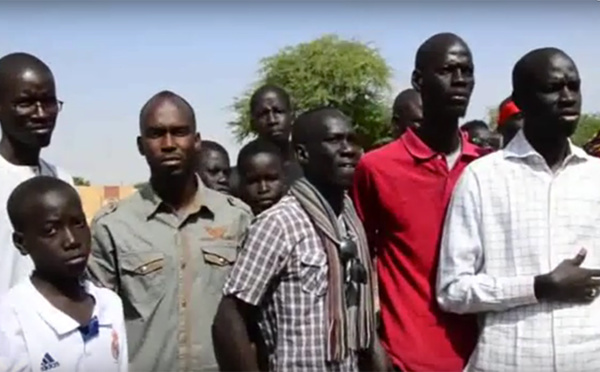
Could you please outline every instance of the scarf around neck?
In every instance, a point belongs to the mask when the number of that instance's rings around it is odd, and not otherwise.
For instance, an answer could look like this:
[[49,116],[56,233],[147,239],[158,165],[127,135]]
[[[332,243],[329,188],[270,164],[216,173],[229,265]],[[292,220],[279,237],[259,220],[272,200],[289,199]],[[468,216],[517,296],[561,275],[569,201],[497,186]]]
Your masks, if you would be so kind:
[[374,292],[374,275],[365,232],[356,213],[352,202],[348,196],[344,195],[344,205],[341,217],[354,239],[357,246],[357,257],[366,269],[367,273],[367,284],[358,284],[359,290],[359,300],[358,307],[350,307],[346,306],[345,285],[345,271],[339,257],[339,249],[342,237],[337,217],[329,204],[316,188],[302,177],[292,184],[290,192],[298,201],[310,218],[318,233],[327,255],[328,267],[328,281],[326,297],[327,321],[327,360],[331,362],[341,362],[349,356],[349,350],[355,351],[369,349],[375,332]]

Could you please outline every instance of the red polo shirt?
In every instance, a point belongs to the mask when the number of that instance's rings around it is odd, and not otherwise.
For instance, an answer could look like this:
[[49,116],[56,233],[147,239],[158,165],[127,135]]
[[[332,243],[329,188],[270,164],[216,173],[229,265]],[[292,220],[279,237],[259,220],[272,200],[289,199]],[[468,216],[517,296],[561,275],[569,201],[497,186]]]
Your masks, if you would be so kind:
[[399,139],[363,156],[356,170],[352,195],[359,215],[362,220],[377,261],[382,327],[381,341],[394,365],[405,371],[449,372],[462,371],[475,345],[477,338],[476,317],[444,313],[440,310],[435,299],[435,287],[439,246],[445,213],[454,186],[460,174],[468,163],[484,154],[484,150],[468,142],[466,134],[462,133],[462,152],[453,169],[449,170],[444,156],[435,152],[422,142],[412,130],[407,130]]

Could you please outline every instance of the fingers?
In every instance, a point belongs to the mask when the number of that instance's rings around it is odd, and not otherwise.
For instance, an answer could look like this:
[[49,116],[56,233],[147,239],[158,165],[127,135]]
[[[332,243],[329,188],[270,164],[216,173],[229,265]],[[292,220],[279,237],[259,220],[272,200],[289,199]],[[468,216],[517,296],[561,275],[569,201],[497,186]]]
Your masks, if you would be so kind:
[[[581,249],[578,253],[572,260],[573,264],[577,266],[580,266],[583,262],[586,256],[587,252],[588,251],[584,248],[581,248]],[[600,272],[600,270],[597,271]]]
[[580,270],[584,270],[586,275],[589,277],[593,278],[597,278],[600,279],[600,269],[582,269]]
[[586,288],[585,292],[585,296],[584,299],[588,301],[593,301],[600,293],[599,289],[595,287],[591,287],[593,288]]

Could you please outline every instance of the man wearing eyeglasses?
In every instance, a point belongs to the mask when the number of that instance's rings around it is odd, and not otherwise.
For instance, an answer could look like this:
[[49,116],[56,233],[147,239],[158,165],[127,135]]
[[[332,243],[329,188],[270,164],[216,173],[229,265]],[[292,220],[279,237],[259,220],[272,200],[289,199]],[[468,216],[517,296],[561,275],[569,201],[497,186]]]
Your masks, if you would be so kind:
[[213,344],[221,370],[256,371],[259,367],[257,355],[252,349],[248,330],[258,321],[262,340],[259,344],[268,356],[268,371],[356,371],[360,370],[383,371],[387,368],[384,354],[379,347],[375,329],[375,302],[373,290],[375,276],[371,263],[365,234],[346,190],[351,186],[355,167],[361,154],[350,120],[335,108],[318,108],[299,115],[293,127],[292,142],[304,176],[291,185],[289,194],[259,216],[249,230],[224,289],[224,295],[213,325]]
[[63,103],[57,99],[54,77],[49,67],[35,56],[24,53],[13,53],[0,58],[0,127],[2,131],[0,142],[0,293],[4,293],[13,285],[31,272],[33,265],[29,257],[19,254],[12,242],[12,232],[6,210],[7,198],[15,187],[22,182],[32,177],[42,175],[57,177],[73,185],[72,177],[56,166],[52,165],[40,158],[40,151],[50,144],[57,117]]
[[502,136],[499,134],[491,131],[487,123],[482,120],[471,120],[461,125],[460,129],[468,135],[469,142],[487,150],[494,151],[500,149],[502,146]]

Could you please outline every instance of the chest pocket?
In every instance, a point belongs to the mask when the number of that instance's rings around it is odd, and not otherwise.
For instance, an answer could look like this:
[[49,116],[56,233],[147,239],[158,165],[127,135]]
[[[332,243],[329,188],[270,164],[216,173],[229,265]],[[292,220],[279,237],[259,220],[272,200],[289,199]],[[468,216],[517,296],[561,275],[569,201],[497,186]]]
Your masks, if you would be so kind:
[[218,241],[202,242],[201,248],[204,261],[206,266],[207,288],[209,292],[214,295],[221,295],[225,281],[235,261],[237,252],[237,243],[233,241],[217,240]]
[[150,251],[144,252],[128,253],[120,255],[119,259],[121,268],[120,286],[125,298],[129,299],[132,305],[142,318],[147,319],[154,309],[165,293],[165,272],[166,267],[164,254],[160,252]]
[[320,297],[326,294],[328,282],[327,273],[328,273],[327,256],[324,251],[317,249],[312,249],[304,251],[300,255],[300,272],[299,272],[302,290],[309,294]]

